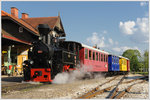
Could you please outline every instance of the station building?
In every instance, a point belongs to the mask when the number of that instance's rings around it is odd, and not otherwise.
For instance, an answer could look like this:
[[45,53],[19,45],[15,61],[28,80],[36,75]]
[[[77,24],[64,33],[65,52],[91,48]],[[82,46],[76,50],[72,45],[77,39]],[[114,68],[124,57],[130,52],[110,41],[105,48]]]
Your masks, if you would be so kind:
[[1,56],[2,72],[4,68],[8,69],[11,66],[15,67],[18,71],[20,74],[22,71],[22,63],[26,60],[28,59],[28,50],[31,46],[31,43],[38,40],[39,36],[39,33],[37,27],[40,24],[48,24],[52,31],[48,34],[59,35],[60,32],[62,36],[65,36],[65,32],[62,24],[61,19],[59,15],[55,17],[35,17],[29,18],[29,15],[26,13],[22,13],[22,17],[20,18],[19,19],[18,13],[18,9],[14,7],[12,7],[11,10],[11,14],[8,13],[4,11],[1,11],[1,19],[2,23],[1,36],[1,46],[2,44],[1,52],[2,50]]

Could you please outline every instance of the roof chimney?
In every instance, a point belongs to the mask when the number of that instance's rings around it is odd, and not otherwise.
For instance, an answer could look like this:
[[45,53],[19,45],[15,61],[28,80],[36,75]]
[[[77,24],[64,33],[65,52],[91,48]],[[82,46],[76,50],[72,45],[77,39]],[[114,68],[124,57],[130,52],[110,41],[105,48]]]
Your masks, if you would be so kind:
[[18,9],[15,7],[11,7],[11,15],[18,18]]
[[29,15],[26,13],[22,13],[22,19],[29,18]]

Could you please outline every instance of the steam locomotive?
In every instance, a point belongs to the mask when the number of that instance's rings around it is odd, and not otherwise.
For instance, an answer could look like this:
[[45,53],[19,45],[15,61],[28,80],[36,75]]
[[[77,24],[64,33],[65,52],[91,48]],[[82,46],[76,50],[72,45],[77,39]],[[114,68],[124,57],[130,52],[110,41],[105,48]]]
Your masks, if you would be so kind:
[[52,31],[47,24],[39,24],[38,28],[40,35],[39,40],[32,43],[32,46],[28,52],[28,60],[24,61],[23,66],[24,77],[24,81],[28,81],[47,82],[52,82],[52,81],[57,74],[65,71],[78,70],[77,65],[80,65],[80,67],[86,67],[87,71],[92,73],[103,72],[114,73],[119,72],[128,73],[130,70],[130,60],[127,58],[120,56],[116,56],[114,55],[99,49],[95,47],[94,48],[77,42],[71,41],[65,41],[59,37],[57,37],[49,33]]
[[59,73],[63,71],[74,70],[76,66],[79,62],[79,52],[80,44],[76,42],[71,42],[65,41],[59,37],[56,37],[51,34],[49,34],[51,30],[47,24],[39,24],[38,28],[40,35],[39,40],[32,43],[32,47],[29,49],[28,54],[28,60],[24,61],[23,66],[24,77],[24,81],[34,81],[47,82],[51,82],[54,77],[55,77],[57,73]]

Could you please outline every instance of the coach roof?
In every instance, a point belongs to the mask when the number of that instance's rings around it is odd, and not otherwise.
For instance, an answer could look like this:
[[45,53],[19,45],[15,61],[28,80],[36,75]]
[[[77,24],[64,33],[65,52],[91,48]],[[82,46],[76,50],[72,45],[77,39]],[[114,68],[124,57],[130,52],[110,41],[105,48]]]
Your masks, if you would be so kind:
[[98,49],[91,47],[87,45],[81,43],[82,47],[87,48],[93,50],[98,51],[102,53],[109,54],[108,52]]
[[121,56],[118,57],[123,58],[129,60],[128,58]]

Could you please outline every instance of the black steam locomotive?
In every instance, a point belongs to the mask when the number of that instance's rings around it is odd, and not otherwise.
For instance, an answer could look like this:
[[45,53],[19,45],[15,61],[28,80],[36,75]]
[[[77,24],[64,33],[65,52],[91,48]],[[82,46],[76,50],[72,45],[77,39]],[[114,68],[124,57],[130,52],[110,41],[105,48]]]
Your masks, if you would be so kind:
[[51,32],[52,31],[47,24],[39,24],[38,28],[40,35],[39,40],[36,41],[32,43],[32,46],[28,52],[28,60],[24,61],[23,65],[24,77],[24,81],[32,81],[47,82],[51,82],[54,77],[55,77],[57,73],[59,73],[63,71],[74,70],[76,66],[79,62],[79,55],[80,43],[68,41],[64,41],[64,39],[60,39],[60,36],[58,37],[52,35]]

